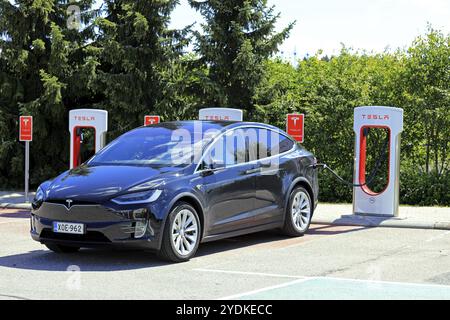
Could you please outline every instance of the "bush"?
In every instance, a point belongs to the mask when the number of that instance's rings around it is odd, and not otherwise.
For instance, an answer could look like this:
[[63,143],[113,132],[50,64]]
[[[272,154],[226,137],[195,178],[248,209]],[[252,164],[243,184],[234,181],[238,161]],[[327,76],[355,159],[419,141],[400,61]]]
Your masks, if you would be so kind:
[[446,206],[450,205],[450,175],[447,171],[445,174],[439,175],[434,172],[427,174],[421,173],[420,170],[412,170],[409,168],[405,170],[401,170],[400,189],[400,202],[404,204],[424,206],[428,206],[432,205],[439,206]]
[[[319,201],[324,202],[336,203],[343,202],[352,203],[352,188],[339,182],[332,174],[327,171],[321,171],[319,174],[319,189],[320,187],[319,196]],[[348,174],[345,174],[341,176],[348,181],[352,181],[352,176]]]

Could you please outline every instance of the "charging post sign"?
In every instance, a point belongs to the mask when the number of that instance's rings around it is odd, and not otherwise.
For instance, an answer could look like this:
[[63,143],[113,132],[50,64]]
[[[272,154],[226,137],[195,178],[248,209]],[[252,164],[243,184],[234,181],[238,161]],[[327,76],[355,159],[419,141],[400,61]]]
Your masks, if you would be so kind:
[[25,191],[25,201],[28,202],[29,176],[29,155],[30,151],[29,144],[33,139],[33,116],[21,116],[19,119],[19,141],[25,142]]
[[154,116],[146,115],[144,118],[144,126],[147,126],[156,124],[160,123],[160,116]]
[[287,125],[286,123],[287,130],[286,130],[289,135],[297,141],[301,143],[305,142],[304,141],[304,114],[288,114],[287,117]]
[[33,137],[33,117],[31,116],[21,116],[20,119],[20,129],[19,140],[22,142],[31,142]]

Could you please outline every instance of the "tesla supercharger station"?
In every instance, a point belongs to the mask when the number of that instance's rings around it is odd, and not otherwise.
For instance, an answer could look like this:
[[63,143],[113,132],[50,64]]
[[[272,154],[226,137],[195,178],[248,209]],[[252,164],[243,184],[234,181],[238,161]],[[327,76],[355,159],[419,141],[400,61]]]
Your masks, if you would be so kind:
[[71,137],[70,144],[70,169],[74,168],[80,165],[82,161],[80,161],[80,151],[82,142],[81,130],[88,128],[94,130],[95,138],[94,148],[96,153],[105,146],[106,138],[106,133],[108,129],[108,112],[103,110],[89,109],[79,109],[75,110],[71,110],[69,114],[69,129]]
[[[354,184],[363,186],[358,187],[354,187],[353,198],[353,213],[361,215],[372,215],[381,216],[398,217],[399,201],[399,184],[400,162],[400,136],[403,129],[403,110],[399,108],[387,107],[371,107],[359,107],[354,109],[354,131],[356,136],[355,151]],[[385,129],[388,133],[389,137],[388,150],[387,154],[388,160],[388,174],[387,185],[383,191],[378,193],[372,191],[366,184],[366,154],[367,130],[372,128]]]
[[199,119],[202,120],[215,120],[236,121],[243,121],[243,111],[239,109],[225,108],[207,108],[199,110]]

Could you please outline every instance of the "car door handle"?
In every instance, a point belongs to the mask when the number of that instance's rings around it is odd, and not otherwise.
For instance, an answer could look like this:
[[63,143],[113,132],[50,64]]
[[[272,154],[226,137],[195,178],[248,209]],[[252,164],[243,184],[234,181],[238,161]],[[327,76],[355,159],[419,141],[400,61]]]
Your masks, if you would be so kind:
[[250,169],[245,171],[245,173],[246,175],[260,172],[260,169],[258,168],[254,168],[256,169]]

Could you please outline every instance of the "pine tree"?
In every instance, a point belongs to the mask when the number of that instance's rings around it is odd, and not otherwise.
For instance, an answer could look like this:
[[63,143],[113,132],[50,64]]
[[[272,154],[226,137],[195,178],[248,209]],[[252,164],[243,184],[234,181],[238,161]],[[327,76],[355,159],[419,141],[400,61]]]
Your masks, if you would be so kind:
[[264,62],[277,51],[280,44],[287,38],[292,27],[293,23],[278,33],[275,32],[275,25],[280,15],[274,13],[275,7],[267,7],[267,0],[211,0],[201,1],[189,0],[190,5],[202,14],[206,22],[202,27],[204,32],[195,32],[196,42],[195,50],[199,57],[199,62],[209,67],[209,74],[205,85],[208,95],[207,101],[211,106],[226,107],[237,107],[247,110],[251,115],[254,109],[253,100],[256,89],[264,74]]
[[20,187],[23,180],[23,144],[18,144],[18,117],[25,114],[34,116],[34,139],[31,145],[31,184],[35,185],[68,168],[68,152],[69,139],[67,127],[68,123],[68,109],[80,107],[91,102],[92,94],[87,85],[93,62],[89,59],[90,53],[85,50],[86,43],[92,38],[93,30],[88,23],[96,13],[90,9],[95,0],[81,0],[76,2],[76,8],[69,1],[59,0],[18,0],[14,2],[0,0],[0,132],[1,136],[0,157],[0,186]]
[[126,131],[142,125],[144,114],[158,114],[165,118],[170,120],[172,114],[176,112],[165,96],[173,65],[177,63],[179,57],[187,42],[186,34],[188,30],[169,30],[170,14],[177,4],[179,0],[105,0],[105,16],[98,19],[99,35],[94,45],[99,47],[101,65],[98,69],[97,91],[104,96],[101,106],[110,110],[111,126],[111,136],[115,136]]

